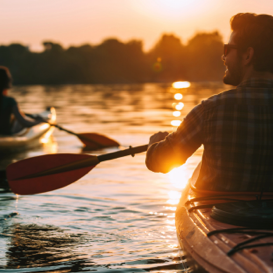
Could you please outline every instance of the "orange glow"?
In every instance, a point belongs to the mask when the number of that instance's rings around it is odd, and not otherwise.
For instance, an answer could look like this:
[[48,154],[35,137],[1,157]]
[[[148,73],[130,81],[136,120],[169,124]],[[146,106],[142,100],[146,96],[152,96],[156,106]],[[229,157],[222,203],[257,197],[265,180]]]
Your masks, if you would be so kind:
[[[158,38],[160,33],[173,33],[181,36],[183,43],[192,37],[196,30],[203,30],[207,32],[218,29],[223,36],[226,43],[230,32],[229,21],[230,17],[238,12],[238,10],[247,10],[251,12],[262,13],[268,13],[268,0],[254,1],[239,1],[231,0],[228,5],[223,1],[211,1],[193,0],[189,1],[177,0],[131,0],[93,1],[83,0],[80,5],[77,1],[70,0],[62,1],[47,0],[49,1],[28,1],[32,4],[28,4],[21,0],[14,0],[12,1],[1,1],[1,16],[0,20],[3,25],[8,22],[1,30],[1,44],[8,44],[12,42],[19,42],[30,46],[31,49],[38,50],[44,50],[40,43],[45,40],[49,40],[61,43],[65,48],[72,45],[77,46],[87,43],[97,44],[109,37],[117,37],[123,41],[127,41],[133,38],[143,39],[145,50],[148,50],[154,46],[155,42]],[[96,26],[96,28],[90,30],[90,26]]]
[[179,201],[181,194],[179,191],[172,191],[174,190],[168,192],[169,198],[170,199],[166,202],[171,205],[176,205],[180,202]]
[[171,225],[170,229],[171,227],[171,230],[175,228],[175,220],[166,220],[166,223]]
[[42,143],[44,144],[43,147],[45,153],[48,154],[54,154],[58,152],[58,148],[57,141],[56,143],[51,135],[50,137],[48,137],[46,142]]
[[162,69],[162,65],[160,61],[156,61],[158,62],[155,62],[153,66],[153,70],[156,72],[160,72]]
[[176,188],[181,190],[185,188],[191,175],[191,171],[188,169],[186,164],[174,169],[168,173],[168,178],[170,183]]
[[178,89],[186,88],[190,87],[191,83],[190,85],[190,82],[186,81],[177,81],[179,82],[174,82],[172,85],[173,88]]
[[181,115],[180,111],[174,111],[173,114],[173,116],[178,117]]
[[178,20],[182,18],[187,17],[187,19],[190,19],[189,13],[190,14],[196,13],[197,5],[199,9],[201,8],[203,12],[205,7],[202,0],[181,1],[183,0],[148,0],[150,1],[144,0],[129,0],[137,10],[144,15],[148,15],[162,19],[168,18],[174,20],[174,19]]
[[175,99],[177,100],[181,100],[183,97],[183,95],[179,93],[176,93],[174,96]]
[[[51,127],[42,137],[40,140],[40,143],[45,144],[49,142],[49,138],[50,138],[54,129],[54,127]],[[44,123],[46,124],[42,124],[41,129],[43,130],[47,128],[48,126],[48,124]]]
[[178,110],[182,110],[184,106],[184,103],[180,102],[179,103],[175,105],[175,109]]
[[179,120],[172,120],[171,123],[172,126],[177,127],[181,124],[181,121]]

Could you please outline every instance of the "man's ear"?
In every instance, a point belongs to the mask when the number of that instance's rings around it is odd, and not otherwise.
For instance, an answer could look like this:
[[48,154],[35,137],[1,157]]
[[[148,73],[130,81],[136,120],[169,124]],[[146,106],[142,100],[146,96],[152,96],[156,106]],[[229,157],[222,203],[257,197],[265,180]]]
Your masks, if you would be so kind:
[[243,54],[243,61],[245,65],[250,65],[252,63],[254,55],[254,51],[253,47],[248,47],[246,51]]

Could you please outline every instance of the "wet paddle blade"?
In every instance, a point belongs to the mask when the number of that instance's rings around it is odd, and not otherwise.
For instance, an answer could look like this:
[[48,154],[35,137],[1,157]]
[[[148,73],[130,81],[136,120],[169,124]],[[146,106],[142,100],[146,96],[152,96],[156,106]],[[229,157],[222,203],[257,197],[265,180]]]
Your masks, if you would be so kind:
[[66,186],[76,181],[82,177],[97,165],[99,161],[97,157],[83,154],[53,154],[49,155],[45,155],[29,158],[12,164],[7,167],[6,173],[10,188],[14,193],[24,195],[42,193],[58,189]]
[[80,133],[82,134],[77,134],[77,135],[79,138],[88,149],[98,149],[108,147],[116,147],[121,145],[116,141],[110,138],[100,134],[94,133]]

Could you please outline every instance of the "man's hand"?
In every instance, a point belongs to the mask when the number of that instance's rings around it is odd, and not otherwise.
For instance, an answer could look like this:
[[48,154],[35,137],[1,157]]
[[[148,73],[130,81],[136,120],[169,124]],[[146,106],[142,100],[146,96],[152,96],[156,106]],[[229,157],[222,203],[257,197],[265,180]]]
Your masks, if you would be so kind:
[[168,132],[160,132],[162,131],[159,132],[155,134],[150,137],[149,146],[150,146],[154,143],[158,142],[165,139],[169,134]]

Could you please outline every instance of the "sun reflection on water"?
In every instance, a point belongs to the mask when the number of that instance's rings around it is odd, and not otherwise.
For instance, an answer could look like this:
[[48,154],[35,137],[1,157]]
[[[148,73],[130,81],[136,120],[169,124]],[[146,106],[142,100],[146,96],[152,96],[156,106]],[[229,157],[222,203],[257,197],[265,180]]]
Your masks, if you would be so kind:
[[177,100],[181,100],[183,97],[184,96],[180,93],[176,93],[174,96],[175,99]]
[[173,186],[178,189],[181,190],[185,188],[187,184],[191,174],[191,171],[187,168],[187,164],[185,164],[175,169],[174,169],[167,174],[168,179],[169,181],[172,185]]
[[182,121],[178,120],[172,120],[171,123],[172,126],[177,127],[181,124]]
[[182,114],[181,113],[180,111],[174,111],[173,114],[173,116],[178,117]]
[[169,198],[167,201],[168,204],[173,205],[177,205],[179,202],[180,197],[181,193],[178,191],[172,190],[168,192]]
[[184,103],[180,102],[177,104],[175,104],[175,109],[178,110],[182,110],[184,106]]
[[[173,105],[172,106],[176,111],[173,112],[173,116],[176,117],[182,116],[180,110],[182,110],[184,106],[184,103],[180,102],[177,103],[175,102],[171,104]],[[176,89],[186,88],[190,86],[190,83],[188,82],[175,82],[172,84],[172,88],[173,87]],[[183,95],[180,93],[175,93],[174,95],[174,99],[178,101],[183,99]],[[177,127],[181,124],[181,120],[172,120],[171,123],[172,126]]]
[[174,82],[172,85],[173,88],[178,89],[186,88],[190,87],[191,83],[190,85],[190,82],[186,81],[176,81],[178,82]]
[[[45,144],[49,142],[50,140],[50,138],[54,129],[54,127],[51,127],[42,137],[40,140],[40,143]],[[44,130],[44,126],[46,129],[48,126],[48,124],[44,124],[41,130]]]

